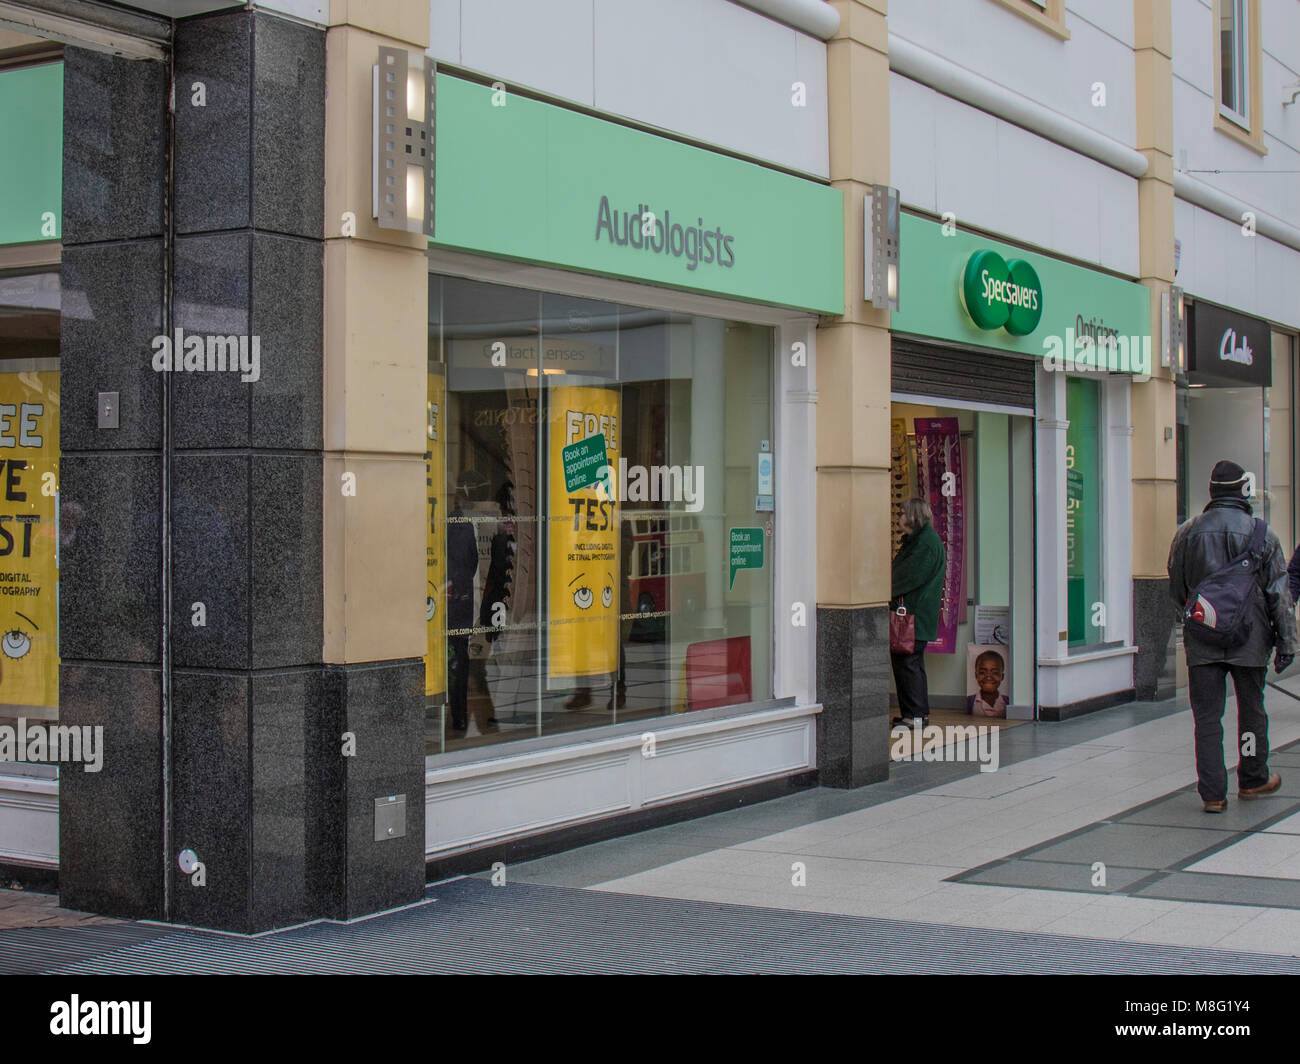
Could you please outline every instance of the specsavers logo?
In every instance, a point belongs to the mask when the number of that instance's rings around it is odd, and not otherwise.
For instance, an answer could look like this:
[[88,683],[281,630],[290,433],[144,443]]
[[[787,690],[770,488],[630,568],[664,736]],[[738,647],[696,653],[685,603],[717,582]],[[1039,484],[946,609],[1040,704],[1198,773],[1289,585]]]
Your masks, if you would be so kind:
[[1043,292],[1037,273],[1029,263],[1021,259],[1005,260],[994,250],[982,250],[974,253],[967,262],[963,275],[961,293],[967,312],[976,325],[985,330],[1004,328],[1012,335],[1023,336],[1032,333],[1038,326],[1043,311]]

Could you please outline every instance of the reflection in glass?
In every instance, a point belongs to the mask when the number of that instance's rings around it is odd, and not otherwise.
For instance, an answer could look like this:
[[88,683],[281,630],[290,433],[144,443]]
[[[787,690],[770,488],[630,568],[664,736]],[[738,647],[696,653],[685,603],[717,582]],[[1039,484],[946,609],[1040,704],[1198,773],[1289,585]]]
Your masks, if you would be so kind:
[[728,576],[728,540],[734,528],[770,529],[771,512],[756,512],[756,456],[771,444],[771,329],[436,276],[430,280],[429,606],[426,749],[431,753],[770,698],[772,632],[770,540],[764,566]]

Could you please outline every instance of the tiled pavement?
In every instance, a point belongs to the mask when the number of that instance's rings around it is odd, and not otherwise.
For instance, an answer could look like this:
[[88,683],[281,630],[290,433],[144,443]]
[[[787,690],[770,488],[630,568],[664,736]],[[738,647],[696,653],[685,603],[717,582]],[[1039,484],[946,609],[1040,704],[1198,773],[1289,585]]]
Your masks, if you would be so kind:
[[[1069,722],[1034,725],[1003,733],[1000,770],[982,775],[967,765],[895,764],[890,782],[857,792],[815,791],[510,867],[510,879],[636,894],[961,926],[1300,956],[1300,750],[1280,749],[1300,739],[1300,698],[1270,686],[1266,695],[1275,767],[1285,780],[1278,796],[1242,804],[1231,790],[1228,814],[1208,817],[1195,794],[1191,713],[1173,703],[1114,710]],[[1230,700],[1225,721],[1225,763],[1235,765],[1235,706]],[[1097,861],[1105,864],[1105,885],[1094,885]],[[1286,687],[1300,694],[1300,681],[1289,680]]]
[[952,877],[950,881],[1164,899],[1300,909],[1300,749],[1293,745],[1270,756],[1270,767],[1283,773],[1283,783],[1273,799],[1231,803],[1224,815],[1206,816],[1192,786],[1009,857]]
[[[497,892],[480,878],[431,886],[428,905],[342,928],[327,924],[252,940],[143,926],[0,932],[0,956],[9,950],[12,969],[80,971],[301,970],[309,953],[316,970],[535,970],[579,970],[590,957],[593,970],[818,970],[943,970],[950,963],[1006,965],[1006,970],[1262,970],[1300,956],[1300,752],[1278,748],[1300,741],[1300,697],[1270,688],[1267,695],[1275,757],[1285,782],[1280,795],[1245,805],[1232,796],[1227,815],[1205,816],[1194,793],[1191,715],[1175,703],[1137,704],[1058,724],[1028,725],[1003,734],[999,771],[981,774],[972,763],[897,763],[888,782],[855,791],[814,790],[508,867],[509,890]],[[27,895],[9,906],[31,923],[64,919],[51,896]],[[486,935],[499,944],[491,958],[478,956]],[[820,943],[821,928],[835,928],[836,944]],[[1105,883],[1094,885],[1097,861],[1105,864]]]

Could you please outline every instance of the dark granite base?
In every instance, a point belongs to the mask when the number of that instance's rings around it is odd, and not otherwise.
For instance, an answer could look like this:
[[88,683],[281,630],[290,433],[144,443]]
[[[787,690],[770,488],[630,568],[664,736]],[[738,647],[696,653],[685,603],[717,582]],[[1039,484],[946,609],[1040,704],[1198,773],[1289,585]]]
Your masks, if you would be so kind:
[[1058,706],[1039,706],[1039,721],[1057,722],[1067,720],[1134,701],[1135,693],[1132,688]]
[[1178,612],[1168,593],[1169,579],[1134,579],[1133,587],[1134,640],[1139,649],[1134,664],[1134,681],[1136,698],[1140,700],[1163,700],[1175,694],[1175,644],[1172,638]]
[[[326,884],[328,914],[342,920],[421,900],[424,885],[425,839],[424,663],[419,659],[401,661],[326,667],[320,728],[322,798],[334,811],[329,835],[316,841],[325,848],[324,862],[331,872]],[[405,835],[375,841],[375,799],[395,795],[406,795]],[[355,738],[355,754],[341,756],[345,733]],[[339,788],[334,794],[328,793],[332,784]]]
[[102,727],[102,764],[98,772],[86,772],[83,766],[64,765],[59,773],[59,902],[65,908],[127,918],[160,918],[163,914],[162,886],[163,840],[161,709],[161,672],[157,667],[75,664],[64,661],[59,670],[60,724],[75,727]]
[[307,721],[320,704],[321,668],[237,675],[177,670],[173,682],[174,741],[173,850],[193,849],[205,869],[205,883],[199,887],[171,861],[172,921],[249,934],[322,916],[314,904],[317,883],[329,874],[309,840],[324,832],[341,830],[339,823],[319,823],[327,818],[315,777],[324,759],[338,757],[337,747],[313,745]]
[[889,779],[889,688],[890,668],[887,606],[850,609],[817,608],[817,697],[824,707],[818,718],[818,771],[821,784],[831,787],[850,788]]

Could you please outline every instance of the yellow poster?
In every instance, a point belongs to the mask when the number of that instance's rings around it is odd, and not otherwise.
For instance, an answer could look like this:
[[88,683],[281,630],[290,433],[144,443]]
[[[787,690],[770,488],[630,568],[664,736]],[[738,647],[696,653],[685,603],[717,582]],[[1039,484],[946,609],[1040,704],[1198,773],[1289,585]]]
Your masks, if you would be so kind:
[[445,567],[446,519],[445,509],[447,505],[444,432],[445,380],[441,367],[428,374],[427,395],[426,509],[427,513],[426,590],[427,654],[425,658],[425,696],[442,696],[447,688]]
[[[59,375],[57,371],[0,372],[0,545],[0,705],[56,708],[58,700],[58,648],[57,485],[59,450]],[[74,533],[82,515],[74,503],[61,515],[65,529]]]
[[607,676],[617,670],[620,602],[619,579],[619,532],[616,499],[605,484],[567,489],[564,449],[591,437],[604,436],[607,464],[617,471],[620,445],[620,397],[616,388],[564,385],[549,388],[549,652],[549,677],[553,687],[593,677]]

